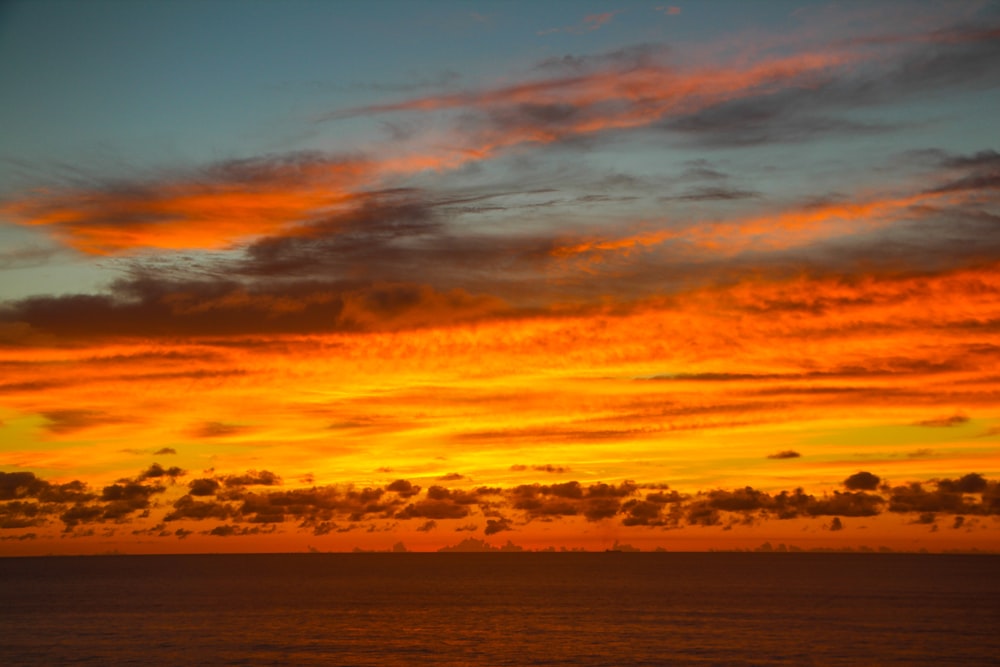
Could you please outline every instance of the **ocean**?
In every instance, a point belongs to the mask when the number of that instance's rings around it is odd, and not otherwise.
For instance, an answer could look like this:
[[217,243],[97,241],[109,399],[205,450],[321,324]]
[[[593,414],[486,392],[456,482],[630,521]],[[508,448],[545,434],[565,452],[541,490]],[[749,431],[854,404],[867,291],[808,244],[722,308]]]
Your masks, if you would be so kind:
[[402,553],[398,554],[294,554],[0,558],[0,665],[94,664],[379,665],[1000,665],[1000,555],[779,553]]

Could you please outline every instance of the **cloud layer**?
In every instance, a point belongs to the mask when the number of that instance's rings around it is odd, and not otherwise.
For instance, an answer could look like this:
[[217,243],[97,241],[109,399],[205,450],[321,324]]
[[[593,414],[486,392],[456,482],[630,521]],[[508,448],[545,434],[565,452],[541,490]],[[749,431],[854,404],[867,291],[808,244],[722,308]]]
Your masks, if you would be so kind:
[[[368,82],[359,105],[315,98],[301,122],[319,149],[287,148],[190,164],[152,163],[125,173],[83,165],[68,169],[38,167],[30,187],[7,189],[0,204],[5,231],[30,241],[0,255],[0,271],[16,273],[77,262],[109,278],[101,288],[85,289],[74,280],[0,301],[0,426],[4,529],[15,535],[129,525],[141,537],[269,539],[279,533],[326,535],[355,531],[469,532],[484,537],[554,525],[567,529],[681,530],[813,521],[846,536],[859,519],[903,517],[908,524],[990,532],[997,502],[995,444],[1000,422],[1000,158],[984,114],[1000,83],[1000,22],[992,9],[923,7],[898,14],[882,6],[801,10],[788,32],[749,31],[696,40],[558,51],[567,40],[602,40],[630,20],[632,10],[572,18],[543,35],[547,55],[469,84],[458,74],[403,88]],[[648,13],[671,28],[694,13],[664,6]],[[177,464],[128,473],[152,452]]]

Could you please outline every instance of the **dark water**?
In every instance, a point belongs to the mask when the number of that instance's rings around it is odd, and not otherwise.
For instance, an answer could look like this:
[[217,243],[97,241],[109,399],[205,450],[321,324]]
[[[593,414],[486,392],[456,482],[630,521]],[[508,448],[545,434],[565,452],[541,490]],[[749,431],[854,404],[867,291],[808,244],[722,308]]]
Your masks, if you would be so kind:
[[336,554],[91,557],[0,559],[0,664],[254,664],[419,665],[635,665],[692,664],[757,665],[986,665],[1000,662],[1000,556],[861,554],[667,554],[651,553],[513,554]]

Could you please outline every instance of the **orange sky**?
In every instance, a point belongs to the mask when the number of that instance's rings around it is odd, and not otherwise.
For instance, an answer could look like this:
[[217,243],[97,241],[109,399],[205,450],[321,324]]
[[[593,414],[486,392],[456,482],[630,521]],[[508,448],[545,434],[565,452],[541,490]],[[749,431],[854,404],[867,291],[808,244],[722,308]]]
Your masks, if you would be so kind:
[[[1000,265],[997,151],[974,132],[983,89],[995,98],[999,76],[989,36],[926,11],[907,25],[800,26],[800,38],[733,33],[676,55],[662,45],[548,60],[454,90],[384,91],[375,103],[345,97],[310,115],[309,142],[357,141],[342,124],[380,118],[386,133],[349,152],[303,147],[133,173],[49,179],[4,191],[0,212],[11,250],[0,261],[0,389],[0,554],[391,549],[436,550],[468,539],[530,548],[749,549],[768,543],[797,549],[1000,550]],[[984,69],[966,81],[941,80],[938,66],[978,61]],[[918,132],[943,112],[922,97],[927,90],[953,95],[949,119]],[[80,287],[84,269],[106,278],[95,290]],[[623,19],[611,14],[587,33],[598,34]],[[60,287],[33,288],[59,273]]]

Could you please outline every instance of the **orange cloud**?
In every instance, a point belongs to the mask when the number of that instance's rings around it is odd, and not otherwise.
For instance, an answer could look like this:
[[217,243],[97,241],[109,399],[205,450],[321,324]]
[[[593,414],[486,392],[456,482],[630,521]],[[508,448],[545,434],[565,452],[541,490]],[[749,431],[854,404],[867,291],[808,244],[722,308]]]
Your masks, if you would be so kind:
[[238,241],[281,232],[349,204],[358,188],[372,183],[371,165],[362,161],[335,162],[306,158],[287,163],[269,161],[222,164],[200,178],[109,186],[92,190],[50,190],[4,203],[3,212],[23,225],[44,227],[73,248],[89,254],[113,254],[135,249],[223,249]]

